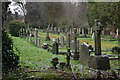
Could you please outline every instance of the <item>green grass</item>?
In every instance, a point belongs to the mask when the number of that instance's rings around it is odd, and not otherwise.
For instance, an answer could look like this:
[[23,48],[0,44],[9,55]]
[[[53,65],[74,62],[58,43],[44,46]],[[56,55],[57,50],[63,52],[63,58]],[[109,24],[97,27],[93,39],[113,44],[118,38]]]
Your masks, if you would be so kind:
[[[20,57],[20,65],[23,70],[24,68],[24,71],[38,70],[43,71],[47,70],[48,72],[48,68],[52,66],[51,63],[51,59],[55,57],[59,58],[59,62],[66,62],[66,55],[57,55],[53,54],[50,52],[48,52],[48,51],[36,46],[37,45],[34,45],[27,40],[26,38],[12,37],[14,44],[14,45],[18,50],[18,51],[14,48],[15,53],[19,55]],[[88,71],[92,68],[89,68],[80,64],[80,61],[76,60],[70,60],[71,66],[74,72],[78,72],[81,73],[79,72],[83,73],[84,76],[87,76],[84,74],[88,74],[87,73],[83,71],[89,70]],[[33,75],[37,77],[50,77],[50,75],[52,75],[51,76],[56,78],[55,75],[57,74],[51,74],[49,72],[47,76],[47,73],[43,74],[44,73],[31,73],[27,75],[31,76],[30,75],[32,76]],[[45,41],[45,33],[40,32],[39,36],[40,36],[41,41],[40,42],[41,46],[43,43],[48,43],[52,45],[52,40],[50,41]],[[109,41],[102,41],[104,45],[108,44],[109,44],[112,45],[112,46],[117,45],[117,41],[112,41],[112,43]],[[90,39],[92,38],[77,38],[81,40],[81,41],[85,41],[85,40],[93,43],[94,42]],[[63,51],[66,52],[67,50],[67,49],[64,45],[64,47],[59,46],[59,51]],[[116,66],[115,66],[117,62],[118,61],[111,61],[111,65],[112,63],[111,67],[114,68],[116,68]],[[60,37],[61,33],[60,35],[58,34],[56,35],[55,33],[54,36],[51,32],[50,36],[51,34],[51,38],[52,38]],[[112,52],[108,51],[110,52],[104,52],[102,53],[112,54]],[[109,45],[108,46],[108,47],[106,45],[105,48],[106,48],[110,49],[109,48]],[[32,38],[32,41],[34,41],[34,38]],[[115,65],[113,64],[114,62],[115,64]],[[43,35],[41,35],[42,33]]]

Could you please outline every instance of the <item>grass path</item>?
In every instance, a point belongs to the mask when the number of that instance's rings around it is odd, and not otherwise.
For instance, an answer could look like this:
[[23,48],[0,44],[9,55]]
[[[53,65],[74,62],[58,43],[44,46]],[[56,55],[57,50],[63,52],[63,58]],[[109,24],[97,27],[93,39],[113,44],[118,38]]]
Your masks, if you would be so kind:
[[[58,57],[60,62],[66,62],[66,56],[64,55],[57,55],[50,53],[52,52],[47,52],[47,50],[45,50],[34,45],[28,42],[23,38],[15,37],[11,37],[13,38],[14,46],[17,48],[20,53],[20,55],[14,48],[15,53],[19,54],[20,58],[20,63],[21,61],[20,65],[23,67],[28,67],[28,69],[33,70],[38,70],[42,69],[42,70],[46,69],[45,70],[49,67],[51,66],[51,59],[54,57]],[[80,66],[80,62],[75,60],[71,60],[71,64],[73,65],[77,65],[79,64]]]

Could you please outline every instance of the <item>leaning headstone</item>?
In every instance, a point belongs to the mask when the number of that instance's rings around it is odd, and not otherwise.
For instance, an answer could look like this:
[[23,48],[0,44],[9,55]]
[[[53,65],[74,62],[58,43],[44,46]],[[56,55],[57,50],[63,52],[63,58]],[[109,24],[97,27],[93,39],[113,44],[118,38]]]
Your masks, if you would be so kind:
[[86,45],[82,44],[81,46],[79,59],[82,64],[88,64],[89,56],[90,56],[88,47]]
[[58,54],[59,50],[58,52],[58,46],[59,46],[57,42],[55,41],[53,44],[52,48],[53,54]]

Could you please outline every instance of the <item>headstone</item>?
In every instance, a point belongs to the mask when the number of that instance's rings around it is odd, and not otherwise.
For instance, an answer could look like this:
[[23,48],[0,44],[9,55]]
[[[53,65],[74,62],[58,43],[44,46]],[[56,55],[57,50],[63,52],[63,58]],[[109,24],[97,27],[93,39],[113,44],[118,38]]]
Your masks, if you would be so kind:
[[29,37],[29,42],[31,42],[31,40],[32,34],[30,32]]
[[70,47],[70,34],[67,34],[66,37],[66,46],[69,47]]
[[54,33],[58,32],[57,31],[57,27],[54,27]]
[[72,33],[72,28],[70,28],[70,33]]
[[38,35],[38,31],[35,27],[34,37],[34,41],[37,46],[37,41]]
[[53,24],[51,26],[51,32],[53,32],[54,31]]
[[119,34],[119,30],[117,28],[116,33],[116,38],[117,38]]
[[79,51],[80,41],[78,39],[77,41],[77,49],[79,53]]
[[53,52],[53,54],[58,54],[59,50],[58,52],[58,46],[59,46],[57,42],[55,41],[53,44],[52,48]]
[[78,60],[79,58],[79,53],[77,49],[77,35],[78,37],[77,33],[77,29],[75,27],[74,29],[74,33],[73,37],[74,43],[74,47],[73,56],[72,56],[74,60]]
[[101,23],[100,22],[96,20],[95,25],[95,40],[94,38],[95,42],[95,55],[101,55]]
[[71,40],[70,45],[70,49],[74,49],[75,47],[75,45],[74,40]]
[[60,42],[61,46],[64,46],[64,36],[61,36],[60,38]]
[[85,36],[85,30],[86,29],[82,28],[82,36]]
[[79,28],[79,35],[81,32],[81,28]]
[[94,39],[94,31],[92,34],[92,39]]
[[108,55],[101,55],[101,24],[99,20],[95,20],[95,55],[91,56],[90,57],[88,63],[89,67],[91,67],[95,69],[102,70],[106,70],[110,69],[110,64]]
[[94,33],[93,32],[92,28],[90,28],[90,34]]
[[82,44],[81,46],[79,59],[82,64],[86,64],[87,66],[89,59],[90,56],[88,47],[86,45]]
[[40,48],[40,38],[37,38],[37,44]]
[[91,34],[91,30],[90,29],[92,28],[88,28],[88,34]]
[[58,31],[60,34],[61,30],[61,27],[58,27]]

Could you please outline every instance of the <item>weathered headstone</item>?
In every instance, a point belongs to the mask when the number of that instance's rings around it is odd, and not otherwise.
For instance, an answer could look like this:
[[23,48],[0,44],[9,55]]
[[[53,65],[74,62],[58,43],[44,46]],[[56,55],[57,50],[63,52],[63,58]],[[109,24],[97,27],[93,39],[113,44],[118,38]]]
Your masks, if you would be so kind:
[[38,35],[38,31],[35,27],[34,38],[34,42],[37,46],[37,41]]
[[58,32],[57,31],[57,27],[54,27],[54,33]]
[[85,30],[86,29],[82,28],[82,35],[84,38],[85,34]]
[[95,20],[95,55],[94,56],[90,56],[90,58],[88,62],[89,67],[91,67],[95,69],[102,70],[106,70],[110,69],[110,66],[109,59],[108,55],[101,55],[101,24],[99,20]]
[[77,51],[79,52],[80,41],[78,39],[77,42]]
[[86,45],[82,44],[81,46],[79,59],[82,64],[86,64],[87,66],[89,59],[90,56],[88,47]]
[[118,38],[119,33],[119,29],[117,29],[116,32],[116,38]]
[[60,34],[61,30],[61,27],[58,27],[58,31]]
[[66,37],[66,46],[69,47],[70,47],[70,34],[67,34]]
[[91,34],[91,28],[88,28],[88,34]]
[[58,47],[59,46],[57,42],[55,41],[53,44],[52,48],[53,52],[53,54],[58,54],[59,51],[57,50],[59,50]]
[[61,46],[64,46],[64,36],[61,36],[60,38],[60,42]]
[[73,59],[78,60],[79,58],[79,53],[77,49],[77,35],[78,37],[77,33],[77,29],[75,27],[74,30],[74,36],[73,34],[74,45],[73,58]]
[[37,44],[40,48],[40,38],[37,38]]
[[70,49],[75,49],[75,44],[74,40],[71,40],[70,43]]

